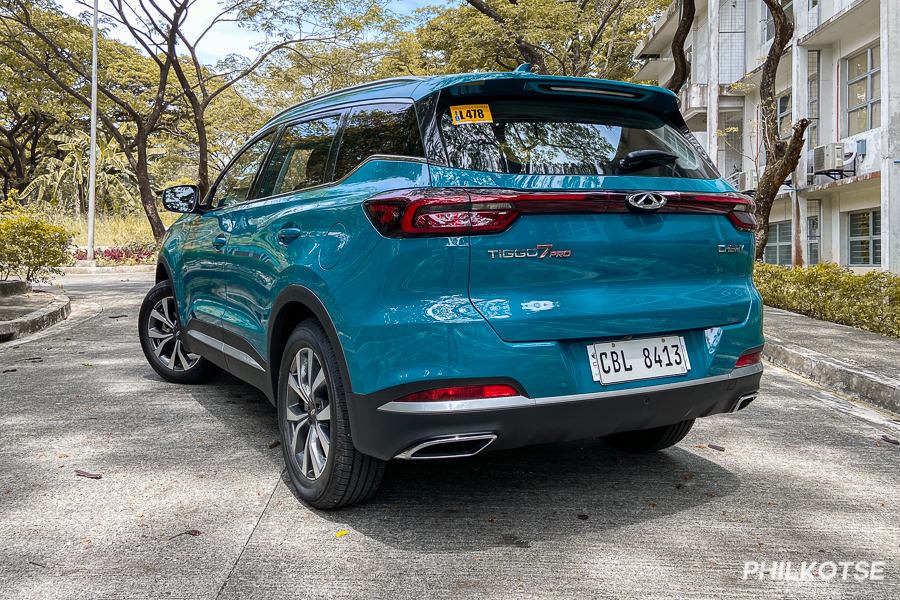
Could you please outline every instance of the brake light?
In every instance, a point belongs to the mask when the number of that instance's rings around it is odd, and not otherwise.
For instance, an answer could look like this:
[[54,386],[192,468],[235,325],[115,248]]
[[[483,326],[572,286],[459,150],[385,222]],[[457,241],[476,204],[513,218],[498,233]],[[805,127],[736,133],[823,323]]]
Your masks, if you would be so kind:
[[758,223],[754,213],[755,205],[751,198],[742,194],[732,193],[724,193],[720,194],[700,195],[682,195],[679,213],[717,213],[726,214],[733,226],[740,231],[752,232],[757,229]]
[[[363,202],[364,210],[375,228],[385,237],[400,238],[498,234],[506,230],[523,214],[629,213],[627,202],[632,192],[581,191],[577,192],[522,192],[511,190],[498,190],[419,188],[386,193]],[[757,225],[752,198],[736,193],[725,193],[693,195],[675,192],[661,192],[666,201],[658,212],[670,214],[724,214],[737,230],[749,232],[756,231]]]
[[516,396],[520,395],[516,389],[508,385],[496,384],[489,385],[476,385],[442,388],[418,392],[407,395],[398,399],[397,402],[421,402],[463,400]]
[[365,201],[364,208],[371,222],[382,235],[393,238],[445,236],[498,233],[509,227],[520,214],[508,201],[473,201],[468,192],[457,190],[408,190],[382,195]]
[[747,366],[761,362],[761,352],[756,352],[741,356],[735,364],[734,368],[738,368]]

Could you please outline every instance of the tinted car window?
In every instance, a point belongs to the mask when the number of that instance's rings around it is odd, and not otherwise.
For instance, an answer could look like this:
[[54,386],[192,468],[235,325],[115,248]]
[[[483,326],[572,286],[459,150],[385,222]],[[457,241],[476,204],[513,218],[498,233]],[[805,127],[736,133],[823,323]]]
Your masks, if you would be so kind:
[[[467,106],[447,106],[440,114],[440,125],[451,167],[499,173],[523,174],[622,175],[714,179],[719,175],[677,130],[658,116],[645,111],[601,104],[558,101],[539,101],[523,99],[498,99],[494,100],[478,100],[478,106],[488,106],[489,113],[482,109],[482,118],[476,112],[468,118],[463,114]],[[464,116],[453,119],[456,113]]]
[[336,180],[341,178],[366,159],[374,154],[423,157],[424,153],[414,108],[411,104],[395,103],[363,106],[354,108],[342,137],[334,175]]
[[337,129],[339,118],[335,116],[300,123],[287,128],[279,141],[268,167],[265,178],[260,190],[260,196],[265,197],[294,191],[324,183],[326,174],[325,170],[334,135]]
[[215,208],[230,206],[245,201],[248,197],[254,178],[264,158],[272,143],[274,136],[274,132],[262,138],[246,149],[231,163],[219,181],[211,201],[210,205]]

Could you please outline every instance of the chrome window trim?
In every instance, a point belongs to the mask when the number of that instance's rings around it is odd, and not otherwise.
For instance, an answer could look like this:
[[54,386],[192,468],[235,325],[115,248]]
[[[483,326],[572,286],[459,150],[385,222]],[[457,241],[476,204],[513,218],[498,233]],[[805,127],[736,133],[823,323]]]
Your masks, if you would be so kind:
[[444,413],[467,412],[512,408],[521,408],[571,402],[612,398],[659,392],[751,376],[763,371],[762,362],[734,369],[730,374],[644,387],[570,395],[538,398],[529,398],[522,396],[513,396],[437,402],[403,402],[391,401],[379,407],[379,411],[399,413]]

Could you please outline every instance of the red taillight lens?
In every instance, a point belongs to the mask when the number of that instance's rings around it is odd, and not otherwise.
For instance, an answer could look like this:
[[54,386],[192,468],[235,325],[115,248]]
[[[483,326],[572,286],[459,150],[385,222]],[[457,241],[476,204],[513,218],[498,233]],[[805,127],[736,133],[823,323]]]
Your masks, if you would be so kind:
[[682,195],[680,207],[678,212],[687,213],[715,213],[726,214],[733,226],[740,231],[752,232],[756,230],[758,225],[754,212],[755,204],[750,197],[735,193],[723,193],[721,194],[699,195]]
[[437,401],[466,400],[512,396],[519,396],[519,392],[509,385],[492,384],[490,385],[478,385],[442,388],[413,393],[400,398],[397,402],[426,402]]
[[754,352],[756,353],[747,354],[740,357],[737,361],[734,368],[744,367],[761,362],[761,352]]
[[753,232],[757,230],[758,224],[755,214],[751,212],[743,212],[733,211],[728,213],[728,217],[734,226],[736,228],[741,231]]
[[364,208],[369,219],[382,235],[393,238],[445,236],[498,233],[510,226],[520,213],[508,202],[472,200],[467,191],[433,190],[407,190],[383,195],[365,201]]

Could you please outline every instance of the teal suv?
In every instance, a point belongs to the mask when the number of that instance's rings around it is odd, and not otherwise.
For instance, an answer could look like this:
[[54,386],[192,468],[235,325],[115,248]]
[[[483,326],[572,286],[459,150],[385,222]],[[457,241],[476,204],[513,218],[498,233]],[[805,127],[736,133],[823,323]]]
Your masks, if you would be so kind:
[[725,183],[686,128],[674,95],[664,89],[607,81],[513,72],[383,80],[314,98],[273,117],[237,154],[203,198],[194,186],[176,186],[163,192],[165,207],[184,214],[169,230],[159,255],[156,286],[147,295],[140,314],[140,341],[150,365],[167,381],[197,384],[224,369],[261,390],[276,406],[287,470],[298,494],[313,506],[331,509],[367,499],[376,491],[389,459],[437,459],[550,442],[601,437],[613,448],[631,452],[653,452],[680,442],[697,418],[744,409],[757,395],[761,376],[762,304],[752,280],[755,220],[753,203]]

